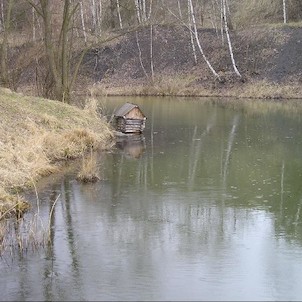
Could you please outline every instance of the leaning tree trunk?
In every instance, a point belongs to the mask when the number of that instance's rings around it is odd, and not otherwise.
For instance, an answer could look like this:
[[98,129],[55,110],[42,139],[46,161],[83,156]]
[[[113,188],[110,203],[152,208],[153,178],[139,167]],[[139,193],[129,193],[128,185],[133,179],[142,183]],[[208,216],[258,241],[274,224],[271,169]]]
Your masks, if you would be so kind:
[[190,8],[190,16],[192,21],[194,32],[196,42],[200,52],[204,60],[214,76],[216,78],[220,81],[222,81],[221,80],[218,74],[213,67],[210,62],[207,58],[204,52],[199,39],[196,22],[195,20],[193,4],[192,5],[192,0],[188,0],[188,4]]
[[229,33],[229,30],[227,20],[226,5],[226,1],[228,0],[222,0],[223,4],[223,14],[224,26],[227,39],[229,51],[232,63],[233,68],[237,76],[242,77],[236,65],[236,63],[234,57],[231,41]]
[[188,23],[190,35],[190,40],[193,53],[194,61],[196,65],[197,63],[197,59],[196,48],[195,48],[193,32],[192,27],[192,23],[190,11],[190,6],[188,1],[188,17],[189,21]]
[[116,0],[117,12],[119,21],[120,29],[123,29],[122,19],[121,16],[120,7],[119,0]]

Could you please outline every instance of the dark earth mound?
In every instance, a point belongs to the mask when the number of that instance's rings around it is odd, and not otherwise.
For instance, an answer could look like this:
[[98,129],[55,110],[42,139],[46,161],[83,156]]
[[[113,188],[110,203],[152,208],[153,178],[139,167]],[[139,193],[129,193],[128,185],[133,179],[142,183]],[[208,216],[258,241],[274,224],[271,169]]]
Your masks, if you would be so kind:
[[[302,66],[302,28],[263,28],[256,27],[246,30],[231,33],[232,44],[237,67],[245,80],[265,80],[278,83],[297,82],[301,82]],[[151,35],[150,27],[146,27],[137,33],[133,32],[126,34],[115,42],[89,51],[85,58],[81,73],[92,83],[105,81],[115,86],[129,85],[145,81],[146,75],[151,75]],[[197,48],[197,64],[195,63],[188,29],[184,27],[166,26],[153,26],[152,37],[154,75],[161,75],[190,74],[196,77],[198,84],[206,85],[212,82],[214,78]],[[221,34],[213,29],[200,29],[199,34],[204,52],[214,68],[228,83],[238,82],[233,70],[226,38],[222,39]]]

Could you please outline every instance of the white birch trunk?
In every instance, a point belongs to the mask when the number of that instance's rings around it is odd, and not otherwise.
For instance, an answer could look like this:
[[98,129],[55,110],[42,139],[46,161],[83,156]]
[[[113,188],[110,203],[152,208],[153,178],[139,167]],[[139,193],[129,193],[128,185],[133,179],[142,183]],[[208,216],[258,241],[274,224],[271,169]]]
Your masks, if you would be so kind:
[[118,17],[119,21],[120,29],[123,29],[122,18],[121,19],[120,7],[119,0],[116,0],[117,10]]
[[101,30],[102,18],[102,0],[99,0],[99,2],[97,14],[97,21],[98,33],[101,34]]
[[229,32],[227,20],[226,5],[226,1],[228,0],[222,0],[223,2],[223,15],[225,31],[227,39],[229,50],[230,55],[232,63],[233,68],[237,76],[242,77],[236,65],[235,59],[234,58],[232,46],[230,37]]
[[95,31],[97,26],[96,16],[97,14],[97,10],[95,0],[91,0],[91,9],[92,23],[93,31]]
[[136,12],[137,14],[137,18],[139,25],[141,23],[141,19],[140,12],[139,2],[138,1],[140,0],[134,0]]
[[287,11],[286,4],[286,0],[283,0],[283,21],[285,25],[287,22]]
[[147,78],[148,78],[148,74],[147,73],[142,60],[142,55],[140,46],[139,42],[138,33],[136,30],[136,41],[138,49],[138,52],[140,64],[144,73],[146,77]]
[[188,1],[188,16],[189,22],[188,26],[189,26],[190,37],[191,45],[193,53],[193,57],[194,57],[195,64],[197,64],[197,57],[195,45],[194,40],[192,26],[190,10],[190,6]]
[[153,26],[154,25],[150,24],[150,62],[151,76],[153,82],[154,79],[154,72],[153,55]]
[[153,0],[150,0],[149,7],[149,13],[147,19],[149,20],[150,19],[152,14],[152,10]]
[[202,56],[204,60],[214,76],[218,79],[221,80],[218,74],[212,66],[211,64],[204,53],[199,38],[196,23],[194,13],[194,9],[193,7],[192,0],[188,0],[188,1],[190,8],[190,13],[193,25],[195,38],[197,45]]
[[180,0],[177,0],[179,15],[179,16],[182,20],[182,13],[181,9]]
[[35,10],[33,6],[32,11],[32,38],[35,43],[36,39],[36,27],[35,22],[36,24],[35,19]]
[[142,6],[143,20],[146,21],[147,20],[146,5],[146,1],[145,0],[141,0],[142,4]]
[[87,35],[85,25],[84,14],[83,5],[82,1],[78,2],[80,3],[80,11],[81,19],[82,27],[84,38],[85,43],[87,43]]
[[220,3],[220,11],[221,27],[221,34],[222,44],[224,44],[224,31],[223,27],[224,29],[223,22],[223,0],[221,0]]

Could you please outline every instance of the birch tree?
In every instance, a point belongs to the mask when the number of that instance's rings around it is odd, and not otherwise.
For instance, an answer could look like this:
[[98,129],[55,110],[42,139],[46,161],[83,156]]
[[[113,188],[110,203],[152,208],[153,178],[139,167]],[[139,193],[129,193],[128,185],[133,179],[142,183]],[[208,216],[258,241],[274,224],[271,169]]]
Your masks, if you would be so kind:
[[189,0],[188,2],[188,23],[190,36],[190,40],[193,54],[195,64],[197,64],[197,57],[196,50],[195,46],[193,33],[192,26],[192,22],[191,18],[190,9]]
[[190,17],[192,21],[194,36],[195,36],[195,40],[197,44],[199,50],[203,58],[210,70],[216,79],[217,78],[220,82],[221,80],[221,79],[217,72],[215,70],[206,56],[201,45],[201,43],[198,34],[195,16],[194,13],[194,8],[192,2],[192,0],[188,0],[188,4],[190,9]]
[[146,76],[147,79],[148,77],[148,75],[144,66],[142,58],[142,54],[139,40],[138,33],[136,30],[136,42],[138,49],[138,55],[140,64],[145,76]]
[[92,23],[91,30],[92,32],[97,34],[97,35],[101,34],[102,13],[103,8],[102,1],[103,0],[91,0],[90,5],[91,19],[91,25]]
[[120,7],[119,0],[116,0],[117,11],[119,22],[120,29],[123,29],[122,19],[121,16]]
[[229,29],[227,20],[226,3],[227,0],[222,0],[223,8],[223,13],[224,27],[227,39],[229,51],[233,68],[237,76],[242,77],[236,65],[233,52],[232,45],[229,33]]
[[143,22],[145,22],[150,19],[152,10],[153,2],[152,0],[149,1],[149,10],[148,12],[146,0],[134,0],[134,3],[136,12],[137,20],[139,24]]
[[285,25],[287,22],[287,9],[286,0],[283,0],[283,21]]
[[84,40],[86,44],[87,42],[87,36],[85,23],[84,12],[83,4],[82,0],[78,3],[80,3],[80,11],[81,19],[82,29],[84,37]]
[[134,0],[135,7],[137,18],[137,20],[140,25],[141,22],[141,18],[140,11],[139,0]]
[[151,76],[153,82],[154,79],[154,71],[153,54],[153,26],[154,25],[150,24],[150,64]]

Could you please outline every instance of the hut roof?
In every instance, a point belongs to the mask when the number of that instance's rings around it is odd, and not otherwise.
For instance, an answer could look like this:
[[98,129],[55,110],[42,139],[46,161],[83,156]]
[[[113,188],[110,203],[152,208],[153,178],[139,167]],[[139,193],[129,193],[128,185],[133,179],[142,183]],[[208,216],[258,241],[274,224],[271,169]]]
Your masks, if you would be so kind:
[[115,111],[114,114],[115,116],[119,117],[123,117],[129,113],[129,112],[135,108],[139,108],[138,105],[130,103],[126,102],[128,103],[126,103]]

